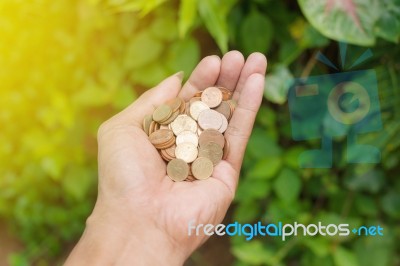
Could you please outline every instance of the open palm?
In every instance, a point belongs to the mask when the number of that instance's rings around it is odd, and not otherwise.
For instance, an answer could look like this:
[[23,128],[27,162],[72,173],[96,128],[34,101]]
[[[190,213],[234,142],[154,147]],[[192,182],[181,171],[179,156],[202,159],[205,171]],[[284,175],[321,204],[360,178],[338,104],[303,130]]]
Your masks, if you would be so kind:
[[[194,220],[194,224],[207,223],[216,224],[221,222],[234,196],[244,153],[263,94],[266,65],[266,58],[262,54],[254,53],[245,61],[241,53],[232,50],[222,58],[211,56],[204,58],[195,69],[186,83],[182,87],[180,74],[171,76],[154,88],[145,93],[127,108],[104,123],[99,130],[99,194],[93,216],[101,216],[100,220],[119,223],[118,219],[129,225],[137,236],[157,243],[145,243],[155,248],[161,243],[171,247],[176,255],[184,259],[207,239],[205,235],[195,236],[188,236],[188,223]],[[206,180],[190,182],[174,182],[166,176],[166,165],[141,127],[144,115],[153,113],[154,108],[174,97],[180,97],[187,101],[197,92],[215,84],[225,87],[233,92],[233,97],[238,103],[225,135],[230,144],[230,150],[227,158],[216,165],[212,177]]]

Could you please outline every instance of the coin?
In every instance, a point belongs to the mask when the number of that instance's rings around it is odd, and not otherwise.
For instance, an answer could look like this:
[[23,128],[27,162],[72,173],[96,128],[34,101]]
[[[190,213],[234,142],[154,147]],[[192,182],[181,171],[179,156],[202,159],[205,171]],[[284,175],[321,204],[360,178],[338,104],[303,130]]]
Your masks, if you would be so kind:
[[225,116],[227,120],[229,120],[231,116],[231,108],[228,102],[226,101],[222,101],[220,105],[213,110],[215,110]]
[[218,89],[222,92],[223,98],[222,96],[223,100],[224,101],[229,100],[231,98],[232,94],[233,93],[224,87],[219,86]]
[[149,130],[149,135],[160,128],[160,124],[156,123],[158,122],[153,121],[150,123]]
[[190,131],[182,131],[178,136],[177,134],[176,141],[176,145],[178,145],[182,143],[187,142],[191,143],[197,147],[198,146],[198,142],[199,140],[197,134]]
[[167,175],[174,181],[182,181],[186,179],[188,175],[189,171],[189,167],[187,163],[184,161],[180,159],[173,159],[168,163],[167,168]]
[[184,160],[186,163],[190,163],[194,161],[197,157],[198,153],[198,150],[196,146],[191,143],[187,142],[183,143],[182,143],[176,146],[175,153],[176,158]]
[[215,165],[223,159],[226,159],[229,153],[229,143],[223,134],[226,130],[229,122],[237,105],[236,101],[231,99],[232,95],[231,91],[223,87],[212,86],[207,88],[203,91],[198,91],[191,99],[186,102],[181,98],[177,97],[169,100],[164,104],[157,107],[151,115],[146,115],[143,120],[143,129],[149,136],[149,140],[159,152],[160,156],[167,164],[167,175],[174,181],[195,181],[209,178],[212,174]]
[[212,129],[206,129],[208,130],[204,130],[200,136],[198,141],[200,146],[203,146],[212,141],[213,142],[217,143],[222,148],[224,147],[225,143],[225,139],[223,135],[218,130]]
[[174,111],[169,118],[159,123],[162,125],[166,125],[169,124],[176,119],[176,118],[180,113],[180,111],[178,110],[176,111]]
[[205,110],[201,112],[198,118],[198,122],[200,126],[203,130],[208,129],[214,129],[218,130],[221,128],[222,124],[223,123],[221,114],[214,110],[210,109],[211,110]]
[[201,101],[201,97],[194,97],[190,99],[189,102],[190,105],[195,102],[197,101]]
[[188,176],[184,181],[192,182],[193,181],[197,180],[195,177],[189,174]]
[[228,121],[225,116],[224,116],[221,114],[220,113],[222,121],[221,127],[218,130],[219,132],[224,133],[226,130],[228,126]]
[[211,108],[217,107],[221,102],[222,100],[222,92],[216,87],[209,87],[205,89],[201,95],[201,100],[204,102]]
[[223,151],[221,147],[217,143],[213,142],[209,142],[205,145],[200,147],[198,155],[200,156],[198,157],[205,157],[209,159],[213,162],[213,165],[215,165],[220,161],[221,161],[223,155]]
[[175,135],[177,135],[183,131],[187,131],[185,130],[191,131],[194,133],[198,132],[197,131],[197,124],[195,120],[194,120],[190,117],[186,115],[179,115],[171,124],[172,131],[173,131]]
[[159,148],[168,143],[172,141],[171,140],[175,141],[175,139],[174,135],[172,131],[168,129],[160,129],[150,134],[149,139],[152,144],[157,148]]
[[198,120],[198,117],[199,115],[202,111],[210,109],[207,104],[201,101],[194,101],[190,106],[190,113],[191,117],[195,120]]
[[203,157],[198,157],[192,164],[191,168],[193,176],[197,179],[201,180],[209,178],[212,175],[213,171],[213,163],[210,159]]
[[175,158],[175,152],[176,146],[175,144],[170,147],[166,149],[165,148],[165,152],[169,157],[174,158]]
[[182,103],[182,99],[177,97],[178,98],[174,98],[168,101],[167,103],[171,108],[173,112],[178,111]]
[[146,115],[143,120],[143,129],[147,135],[149,135],[149,131],[150,125],[153,120],[152,119],[152,115]]
[[159,122],[164,121],[169,118],[169,117],[172,113],[172,110],[170,106],[165,104],[163,104],[158,107],[157,107],[153,113],[153,115],[152,117],[154,121]]
[[223,158],[221,159],[225,160],[227,159],[229,152],[229,150],[230,146],[228,141],[225,137],[225,144],[223,150]]

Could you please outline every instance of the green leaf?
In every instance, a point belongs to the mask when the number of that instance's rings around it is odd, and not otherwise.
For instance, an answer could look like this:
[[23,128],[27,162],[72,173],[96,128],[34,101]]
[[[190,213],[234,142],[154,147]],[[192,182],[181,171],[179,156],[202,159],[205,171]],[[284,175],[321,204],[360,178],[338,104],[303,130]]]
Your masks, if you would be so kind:
[[286,102],[289,88],[290,88],[293,77],[289,70],[286,66],[282,65],[277,65],[271,73],[267,75],[265,80],[264,97],[273,103],[282,104]]
[[301,146],[294,146],[294,147],[289,149],[285,151],[284,157],[284,161],[286,165],[293,168],[297,168],[299,165],[299,157],[302,152],[305,151],[305,148]]
[[357,195],[355,199],[355,205],[360,214],[371,216],[376,216],[378,213],[378,207],[374,199],[374,198],[369,197],[371,196]]
[[281,148],[277,145],[276,141],[269,136],[266,131],[263,130],[259,128],[254,128],[251,136],[249,140],[246,152],[246,154],[254,158],[254,159],[258,159],[262,158],[266,156],[277,156],[281,154],[282,152]]
[[391,191],[382,198],[382,205],[383,211],[391,217],[400,218],[400,195],[397,193],[399,192]]
[[301,179],[297,173],[287,168],[284,168],[278,176],[274,184],[274,190],[277,195],[282,201],[287,202],[292,202],[296,200],[300,194],[302,183]]
[[189,74],[194,68],[199,60],[200,54],[200,50],[199,45],[194,38],[186,38],[176,42],[171,46],[167,52],[166,60],[167,66],[172,73],[180,71],[184,71]]
[[257,161],[257,162],[254,167],[250,169],[248,173],[248,177],[252,179],[269,179],[273,178],[277,174],[281,167],[282,163],[282,158],[278,156],[269,156]]
[[323,257],[327,255],[329,252],[329,247],[330,243],[328,238],[324,237],[319,237],[315,236],[317,237],[311,238],[306,237],[301,239],[301,240],[308,248],[312,250],[313,253],[319,257]]
[[182,38],[186,35],[188,31],[192,26],[196,18],[197,10],[197,0],[181,0],[180,4],[179,13],[179,19],[178,23],[179,35]]
[[273,28],[272,24],[269,19],[265,16],[261,15],[259,12],[254,10],[247,16],[245,18],[240,27],[240,35],[241,45],[245,54],[249,54],[253,52],[259,52],[263,53],[267,52],[270,46],[272,40],[273,34]]
[[308,0],[298,0],[300,6],[303,13],[311,24],[324,35],[335,40],[347,42],[360,45],[373,45],[375,42],[374,26],[382,11],[382,1],[368,0],[352,0],[338,1],[322,0],[318,1]]
[[374,266],[378,265],[383,266],[389,266],[396,265],[395,260],[395,256],[396,257],[394,253],[396,244],[395,243],[396,239],[393,234],[385,232],[383,236],[375,237],[362,237],[357,240],[354,246],[354,249],[359,261],[361,266]]
[[137,96],[135,91],[131,88],[128,86],[123,86],[115,92],[115,94],[112,100],[112,105],[116,108],[120,110],[124,109],[125,108],[135,100]]
[[95,181],[94,174],[90,169],[82,168],[75,167],[75,168],[69,170],[64,177],[62,181],[62,185],[65,192],[71,195],[78,200],[83,200]]
[[385,179],[383,171],[377,169],[373,169],[367,172],[359,175],[355,174],[350,175],[352,176],[347,176],[344,183],[347,188],[351,190],[362,191],[367,191],[372,193],[376,193],[381,189],[384,184]]
[[260,214],[261,207],[259,203],[255,201],[243,201],[245,202],[241,202],[236,206],[234,214],[233,220],[238,222],[241,223],[245,223],[254,221],[258,219]]
[[232,251],[235,257],[249,265],[270,264],[273,260],[274,255],[272,251],[268,249],[263,245],[261,241],[257,240],[252,240],[254,241],[233,246]]
[[333,255],[335,266],[358,266],[357,260],[355,254],[348,250],[340,246],[338,246],[335,251]]
[[248,200],[258,199],[262,199],[268,196],[271,190],[270,183],[265,181],[266,180],[259,180],[247,179],[247,178],[240,181],[239,184],[237,191],[235,195],[235,202],[250,201]]
[[375,26],[376,35],[382,38],[395,43],[399,43],[400,33],[400,0],[392,0],[390,1],[381,1],[381,3],[384,7],[380,16]]
[[145,65],[158,59],[162,53],[163,45],[160,41],[154,38],[149,31],[142,31],[136,35],[134,39],[129,44],[127,53],[124,59],[124,67],[129,70],[141,67]]
[[167,12],[167,10],[162,10],[158,11],[157,9],[157,14],[156,18],[152,22],[150,26],[146,29],[146,31],[150,31],[151,35],[158,39],[162,41],[175,41],[177,38],[178,32],[177,27],[176,18],[175,14],[171,12]]
[[131,0],[127,1],[109,1],[109,5],[113,7],[116,11],[122,11],[126,12],[131,11],[140,12],[140,15],[143,16],[147,14],[152,11],[160,5],[166,1],[167,0]]
[[305,48],[310,48],[321,47],[325,46],[329,44],[329,40],[313,27],[307,23],[305,27],[303,35],[300,41],[300,45]]
[[162,80],[167,77],[169,73],[168,72],[165,66],[156,61],[155,61],[143,67],[139,68],[132,72],[131,76],[131,80],[135,82],[135,84],[138,84],[143,85],[147,87],[152,87],[159,83]]
[[222,12],[221,9],[220,4],[218,0],[203,0],[198,2],[198,7],[200,15],[207,29],[216,41],[222,53],[226,53],[228,49],[228,28],[226,18],[226,13]]

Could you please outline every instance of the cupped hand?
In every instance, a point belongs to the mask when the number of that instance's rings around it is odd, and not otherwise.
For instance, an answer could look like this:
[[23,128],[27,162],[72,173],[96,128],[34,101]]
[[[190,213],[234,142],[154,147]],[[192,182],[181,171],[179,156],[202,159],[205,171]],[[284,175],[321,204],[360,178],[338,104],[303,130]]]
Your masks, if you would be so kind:
[[[105,248],[99,242],[99,233],[108,246],[108,255],[103,262],[126,264],[134,257],[135,264],[182,264],[187,257],[208,238],[204,234],[188,236],[188,225],[191,220],[196,224],[216,224],[222,221],[235,194],[244,153],[263,94],[266,67],[267,63],[265,56],[259,53],[253,53],[245,60],[240,52],[232,51],[224,55],[222,59],[217,56],[208,56],[199,63],[186,83],[182,86],[182,73],[171,76],[152,89],[146,92],[127,108],[101,125],[98,134],[98,158],[99,174],[98,197],[95,208],[88,220],[85,233],[68,260],[72,265],[80,255],[86,254],[86,262],[94,262],[94,258],[87,258],[102,252]],[[145,115],[153,112],[156,107],[175,97],[180,97],[187,101],[197,92],[215,84],[225,87],[233,92],[233,97],[238,103],[225,134],[226,139],[230,144],[230,150],[226,159],[217,164],[211,177],[206,180],[190,182],[174,182],[166,176],[166,165],[142,128],[142,122]]]

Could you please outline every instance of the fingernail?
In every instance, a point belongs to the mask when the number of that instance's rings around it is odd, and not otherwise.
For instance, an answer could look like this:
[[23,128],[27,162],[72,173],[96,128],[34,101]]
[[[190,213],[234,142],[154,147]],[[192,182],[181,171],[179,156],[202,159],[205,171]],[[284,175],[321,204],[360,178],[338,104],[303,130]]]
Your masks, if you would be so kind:
[[184,76],[184,71],[180,71],[175,74],[173,75],[177,77],[182,81]]

